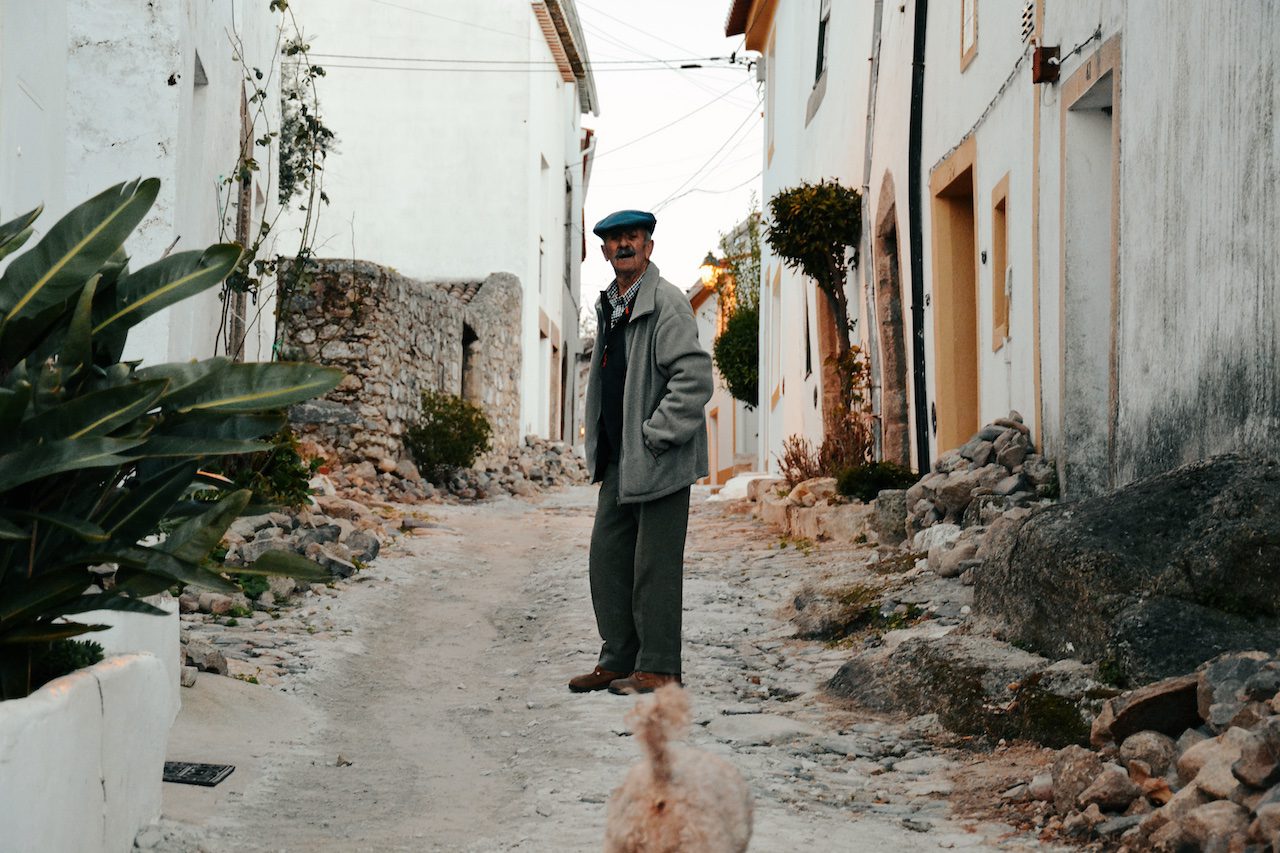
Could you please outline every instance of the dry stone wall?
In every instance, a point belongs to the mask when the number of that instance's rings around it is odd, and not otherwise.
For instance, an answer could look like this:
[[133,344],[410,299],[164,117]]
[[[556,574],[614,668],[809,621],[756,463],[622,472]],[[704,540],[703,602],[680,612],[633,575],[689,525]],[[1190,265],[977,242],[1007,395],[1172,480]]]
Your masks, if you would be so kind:
[[299,434],[330,448],[344,462],[408,458],[401,438],[417,417],[421,392],[428,390],[459,394],[483,407],[492,425],[495,451],[512,449],[519,444],[521,286],[515,275],[494,272],[483,281],[425,282],[407,278],[386,267],[366,261],[316,260],[306,291],[295,295],[280,322],[281,351],[284,358],[309,360],[342,368],[348,376],[324,398],[294,408],[289,415]]

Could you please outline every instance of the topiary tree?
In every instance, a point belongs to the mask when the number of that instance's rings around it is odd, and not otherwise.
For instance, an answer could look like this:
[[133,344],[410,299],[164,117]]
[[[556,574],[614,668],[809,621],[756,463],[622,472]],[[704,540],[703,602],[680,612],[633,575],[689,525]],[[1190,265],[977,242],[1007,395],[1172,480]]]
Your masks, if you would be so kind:
[[756,305],[735,311],[728,320],[724,329],[713,344],[713,361],[731,396],[753,408],[759,404],[758,381],[759,343],[759,311]]
[[835,321],[836,335],[834,356],[823,364],[824,424],[828,435],[837,432],[850,402],[842,399],[839,365],[845,361],[850,348],[851,325],[845,288],[849,266],[848,251],[857,247],[861,236],[861,196],[857,190],[843,186],[834,180],[823,180],[812,184],[805,181],[796,187],[780,191],[769,201],[770,221],[766,226],[765,237],[773,250],[789,268],[794,269],[813,279],[826,298]]

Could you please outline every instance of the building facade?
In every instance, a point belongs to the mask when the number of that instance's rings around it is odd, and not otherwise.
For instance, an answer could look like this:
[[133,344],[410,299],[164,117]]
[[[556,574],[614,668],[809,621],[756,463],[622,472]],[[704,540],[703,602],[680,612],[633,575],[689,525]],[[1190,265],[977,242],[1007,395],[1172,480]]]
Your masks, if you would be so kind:
[[[72,207],[112,185],[140,177],[161,178],[159,199],[126,245],[136,268],[168,253],[246,238],[235,225],[273,217],[277,192],[269,168],[241,182],[226,183],[244,157],[271,163],[276,143],[257,145],[254,133],[245,134],[246,106],[255,86],[245,79],[252,67],[271,71],[278,65],[278,44],[285,17],[257,0],[177,0],[161,4],[134,0],[106,3],[89,0],[0,0],[0,219],[8,220],[43,203],[45,211],[36,225],[38,237]],[[206,357],[229,350],[224,305],[216,288],[158,313],[133,330],[125,357],[153,363]],[[242,358],[270,360],[274,338],[274,306],[269,292],[256,304],[239,304],[241,324],[233,348]],[[280,127],[278,74],[263,75],[262,126]],[[233,59],[233,38],[244,61]]]
[[[834,178],[863,192],[863,240],[850,277],[849,303],[862,308],[854,334],[871,353],[882,456],[924,467],[938,454],[963,444],[983,424],[1016,409],[1059,470],[1065,497],[1087,496],[1213,453],[1237,450],[1274,455],[1280,450],[1280,310],[1275,283],[1277,211],[1263,201],[1276,187],[1280,148],[1268,119],[1280,104],[1276,57],[1265,47],[1280,35],[1280,10],[1263,1],[1191,6],[1172,14],[1156,0],[1109,0],[1089,5],[1016,0],[874,2],[741,0],[731,5],[727,30],[761,53],[766,77],[765,197],[802,179]],[[819,395],[797,381],[806,315],[786,277],[766,258],[763,295],[781,275],[779,293],[762,297],[762,373],[777,390],[761,420],[766,462],[792,432],[820,439]]]
[[573,1],[481,0],[450,6],[447,15],[390,3],[369,14],[353,14],[348,0],[313,0],[298,11],[308,32],[314,31],[313,57],[326,71],[322,92],[324,120],[337,134],[339,149],[325,164],[325,189],[332,202],[320,212],[317,256],[371,260],[413,279],[482,281],[495,272],[513,273],[522,285],[520,334],[503,344],[521,351],[520,432],[558,439],[572,436],[581,260],[583,256],[582,209],[593,146],[579,119],[598,108],[586,48]]

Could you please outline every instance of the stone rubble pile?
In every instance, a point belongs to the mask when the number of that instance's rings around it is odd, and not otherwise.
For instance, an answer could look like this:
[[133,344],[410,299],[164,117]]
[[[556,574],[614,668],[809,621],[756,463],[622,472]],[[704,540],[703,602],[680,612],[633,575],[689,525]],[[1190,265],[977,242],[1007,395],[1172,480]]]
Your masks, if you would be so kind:
[[989,524],[1008,510],[1032,505],[1038,501],[1056,497],[1056,473],[1053,464],[1036,451],[1029,429],[1018,412],[1012,410],[1009,415],[983,427],[966,444],[939,457],[931,472],[906,491],[907,531],[911,535],[941,522],[968,528]]
[[1120,851],[1280,851],[1280,656],[1255,651],[1227,653],[1204,664],[1193,674],[1169,678],[1108,700],[1093,724],[1090,740],[1095,750],[1072,745],[1058,753],[1051,773],[1005,794],[1007,799],[1038,799],[1051,803],[1056,814],[1044,824],[1048,833],[1095,840]]
[[[387,531],[380,516],[360,503],[329,495],[317,495],[313,508],[287,512],[274,512],[236,519],[221,540],[227,550],[224,562],[230,571],[252,563],[268,551],[285,550],[307,557],[329,570],[334,580],[349,578],[378,556]],[[232,595],[189,589],[179,597],[179,609],[185,622],[247,620],[250,625],[279,617],[275,610],[299,597],[322,595],[331,591],[325,584],[309,583],[286,577],[268,577],[266,590],[253,599],[242,593]],[[232,675],[226,654],[207,639],[191,636],[190,625],[184,628],[181,649],[184,686],[192,686],[197,670]]]
[[326,494],[343,496],[358,501],[388,501],[412,504],[442,500],[481,500],[504,493],[524,498],[559,486],[588,483],[590,479],[584,460],[570,445],[529,435],[513,449],[493,451],[470,468],[457,470],[435,485],[422,475],[411,459],[384,457],[376,462],[364,461],[355,464],[326,466],[326,473],[313,481],[313,488]]

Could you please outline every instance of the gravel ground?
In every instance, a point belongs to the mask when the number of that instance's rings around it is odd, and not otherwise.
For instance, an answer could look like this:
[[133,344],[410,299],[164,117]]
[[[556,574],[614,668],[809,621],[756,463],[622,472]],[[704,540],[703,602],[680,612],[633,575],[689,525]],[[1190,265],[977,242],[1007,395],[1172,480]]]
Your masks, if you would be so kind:
[[[597,649],[585,565],[596,489],[575,487],[528,501],[510,499],[429,508],[433,525],[401,539],[345,590],[286,617],[289,665],[272,688],[201,674],[171,739],[170,758],[222,752],[244,756],[224,791],[167,785],[164,821],[139,835],[138,847],[166,851],[564,851],[600,849],[607,798],[638,753],[622,719],[636,698],[567,692],[566,679],[591,668]],[[693,745],[726,757],[745,774],[755,798],[754,851],[1039,850],[1037,839],[1000,824],[954,817],[949,798],[960,794],[970,755],[940,747],[934,719],[889,720],[838,706],[820,691],[847,654],[819,643],[795,640],[779,613],[800,585],[855,560],[854,548],[824,544],[815,549],[779,548],[779,537],[745,513],[743,504],[709,502],[696,490],[687,551],[685,598],[685,679],[694,703]],[[234,702],[219,692],[234,685]],[[270,635],[270,621],[254,629]]]

